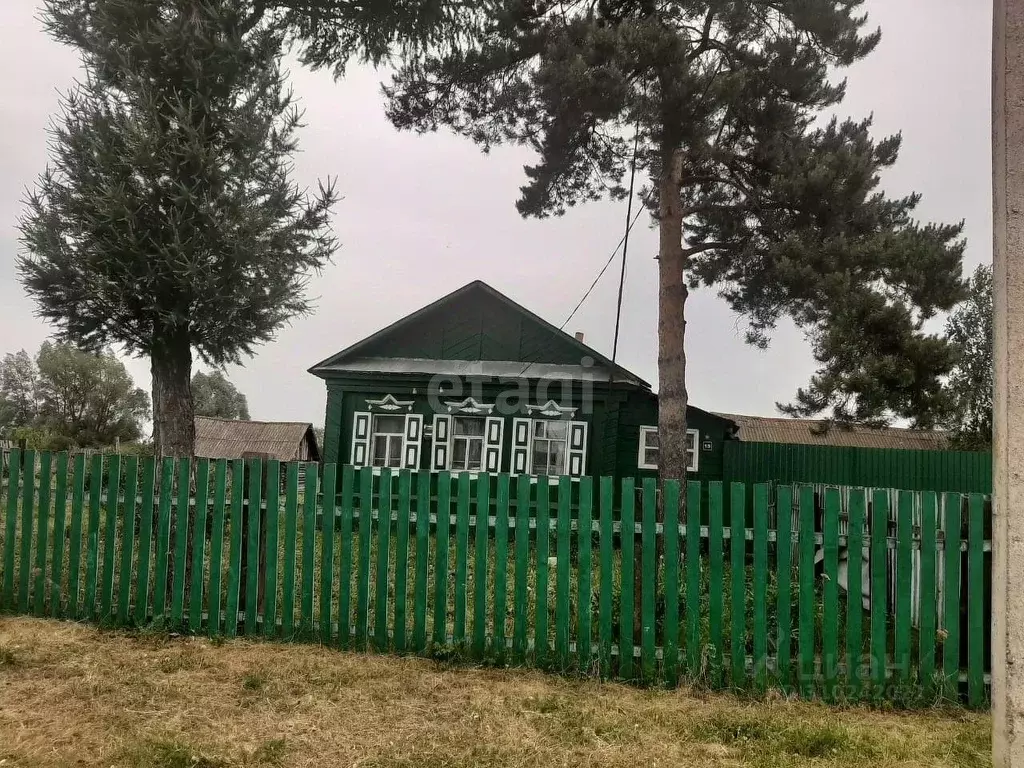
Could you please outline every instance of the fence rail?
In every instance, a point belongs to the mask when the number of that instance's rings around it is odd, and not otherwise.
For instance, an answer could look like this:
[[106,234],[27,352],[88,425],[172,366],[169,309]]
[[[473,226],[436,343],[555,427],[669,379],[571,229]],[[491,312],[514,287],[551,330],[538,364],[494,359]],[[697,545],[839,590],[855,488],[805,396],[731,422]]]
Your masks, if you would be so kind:
[[659,511],[653,480],[645,480],[639,502],[634,480],[560,478],[555,486],[522,477],[396,472],[258,461],[179,461],[12,451],[0,485],[0,610],[227,636],[251,635],[323,642],[337,647],[419,653],[460,653],[472,658],[672,684],[686,678],[717,687],[779,687],[838,700],[894,696],[923,703],[951,695],[981,707],[987,699],[990,522],[987,497],[946,493],[732,484],[666,483]]

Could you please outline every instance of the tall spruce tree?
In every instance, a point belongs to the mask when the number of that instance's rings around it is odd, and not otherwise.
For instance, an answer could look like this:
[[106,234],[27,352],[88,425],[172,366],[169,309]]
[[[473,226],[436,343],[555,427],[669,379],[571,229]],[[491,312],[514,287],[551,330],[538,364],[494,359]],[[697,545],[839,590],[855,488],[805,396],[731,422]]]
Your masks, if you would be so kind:
[[301,121],[280,66],[286,32],[242,0],[50,0],[44,17],[55,38],[78,45],[84,57],[85,80],[64,99],[62,114],[52,131],[52,166],[41,177],[20,225],[24,248],[18,263],[22,283],[38,304],[40,315],[56,325],[64,337],[90,349],[114,344],[150,359],[153,377],[154,439],[159,454],[190,456],[194,450],[194,410],[191,386],[193,352],[212,367],[236,362],[272,337],[283,322],[311,308],[303,293],[308,275],[326,265],[337,246],[328,222],[336,195],[330,183],[311,196],[291,180],[291,159]]
[[953,363],[948,344],[922,330],[924,321],[962,296],[960,225],[920,225],[912,217],[919,195],[890,200],[879,189],[880,174],[895,163],[901,138],[871,139],[871,120],[817,122],[822,112],[837,107],[844,96],[844,83],[830,82],[829,73],[868,56],[881,37],[858,11],[864,0],[579,0],[492,0],[477,27],[454,49],[411,52],[387,89],[389,116],[397,127],[425,131],[447,127],[485,146],[508,141],[532,147],[540,159],[528,168],[518,208],[525,216],[557,215],[576,204],[610,194],[620,198],[636,131],[638,167],[651,182],[643,195],[659,226],[659,422],[661,478],[683,478],[686,466],[685,302],[690,288],[711,285],[748,323],[748,341],[765,347],[777,320],[788,314],[808,334],[821,368],[791,408],[798,414],[822,413],[841,421],[877,422],[896,416],[927,426],[937,418],[942,378]]

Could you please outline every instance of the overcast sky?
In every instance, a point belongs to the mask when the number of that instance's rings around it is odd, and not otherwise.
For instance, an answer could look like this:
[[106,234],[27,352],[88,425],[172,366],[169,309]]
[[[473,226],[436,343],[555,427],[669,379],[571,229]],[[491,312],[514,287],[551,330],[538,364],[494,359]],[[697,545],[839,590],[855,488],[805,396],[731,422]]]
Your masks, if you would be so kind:
[[[227,372],[247,396],[254,419],[323,421],[324,385],[305,371],[316,362],[471,280],[482,279],[556,325],[562,325],[622,236],[626,204],[594,203],[557,220],[522,220],[513,207],[530,152],[502,148],[484,156],[470,141],[444,134],[423,137],[395,132],[384,118],[377,73],[355,68],[343,82],[293,66],[291,80],[307,114],[296,169],[300,183],[314,184],[318,177],[337,176],[344,199],[336,207],[335,228],[342,245],[333,265],[311,282],[317,312],[297,320],[244,366]],[[874,55],[848,72],[849,92],[840,114],[860,117],[874,113],[876,136],[902,131],[905,141],[898,165],[884,180],[893,196],[916,190],[925,195],[918,212],[923,220],[966,221],[968,267],[991,259],[990,142],[991,3],[980,0],[866,0],[872,22],[883,29],[883,40]],[[0,253],[0,352],[35,349],[53,330],[37,319],[15,276],[16,223],[26,188],[47,165],[46,126],[78,71],[75,55],[48,39],[37,22],[38,0],[1,0],[0,5]],[[770,349],[763,352],[745,346],[739,321],[712,292],[701,291],[688,302],[688,380],[691,402],[704,409],[773,416],[776,402],[789,399],[815,368],[805,341],[792,327],[780,328]],[[619,356],[620,363],[651,382],[657,381],[657,233],[638,224],[631,238]],[[588,344],[611,355],[618,270],[610,270],[566,330],[585,332]],[[147,360],[127,361],[140,387],[150,388]]]

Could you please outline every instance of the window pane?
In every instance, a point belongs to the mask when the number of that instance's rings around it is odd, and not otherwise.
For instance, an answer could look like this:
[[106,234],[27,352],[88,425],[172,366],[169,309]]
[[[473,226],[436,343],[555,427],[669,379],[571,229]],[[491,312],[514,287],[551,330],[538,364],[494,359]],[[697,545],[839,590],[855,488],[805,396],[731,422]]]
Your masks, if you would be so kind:
[[554,421],[552,422],[547,422],[546,437],[551,438],[556,438],[565,439],[567,432],[567,422],[561,421]]
[[466,441],[463,439],[456,439],[453,441],[452,456],[452,469],[465,469],[466,459]]
[[565,443],[552,441],[550,455],[549,474],[561,475],[565,473]]
[[648,466],[657,466],[658,462],[659,452],[657,448],[653,449],[647,448],[644,452],[644,464]]
[[387,455],[387,437],[383,436],[376,436],[373,440],[373,453],[372,464],[375,466],[385,466]]
[[548,462],[548,448],[549,444],[547,440],[535,440],[533,447],[533,465],[532,474],[546,474]]
[[389,467],[400,467],[401,465],[402,439],[398,438],[392,436],[389,440]]
[[698,434],[695,432],[688,432],[687,437],[687,446],[689,451],[696,451],[697,445]]
[[473,470],[480,470],[482,462],[483,440],[469,440],[468,463],[468,469]]
[[454,420],[454,434],[466,436],[483,436],[485,432],[485,423],[484,419],[478,418],[456,417]]
[[696,455],[695,451],[687,451],[687,464],[688,470],[693,471],[696,461]]
[[537,438],[545,438],[547,435],[546,429],[547,423],[543,421],[534,421],[534,436]]
[[648,448],[655,448],[659,447],[658,432],[653,430],[644,432],[644,445]]
[[389,415],[379,415],[374,417],[374,425],[373,430],[375,434],[393,434],[404,435],[405,427],[405,416]]

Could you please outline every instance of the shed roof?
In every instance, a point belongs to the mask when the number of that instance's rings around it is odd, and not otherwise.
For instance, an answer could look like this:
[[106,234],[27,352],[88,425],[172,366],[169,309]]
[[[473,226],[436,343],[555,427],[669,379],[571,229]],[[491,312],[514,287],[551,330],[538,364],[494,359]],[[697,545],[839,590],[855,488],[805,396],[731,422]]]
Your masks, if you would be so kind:
[[282,461],[294,461],[302,459],[301,448],[304,440],[309,438],[314,460],[319,460],[319,450],[312,424],[293,422],[265,422],[233,420],[196,416],[196,455],[200,457],[236,459],[248,454],[265,454]]
[[944,450],[947,446],[947,433],[939,430],[919,430],[891,427],[880,428],[834,425],[823,431],[828,423],[822,420],[806,420],[789,418],[748,416],[721,413],[717,415],[735,422],[738,429],[736,437],[741,441],[789,444],[886,449],[925,450]]

